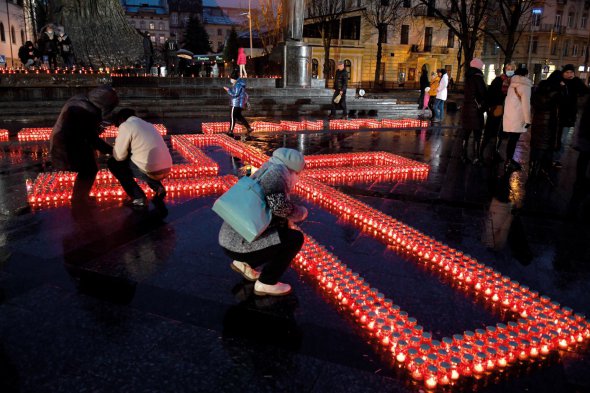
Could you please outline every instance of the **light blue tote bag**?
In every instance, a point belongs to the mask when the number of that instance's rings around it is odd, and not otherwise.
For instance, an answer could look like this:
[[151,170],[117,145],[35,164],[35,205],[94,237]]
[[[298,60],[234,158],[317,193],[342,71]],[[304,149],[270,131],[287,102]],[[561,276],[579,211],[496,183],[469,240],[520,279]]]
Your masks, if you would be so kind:
[[260,234],[264,232],[270,223],[272,216],[270,209],[268,208],[264,194],[259,182],[266,173],[256,179],[250,177],[244,176],[233,186],[216,200],[212,208],[224,221],[249,242],[255,240]]

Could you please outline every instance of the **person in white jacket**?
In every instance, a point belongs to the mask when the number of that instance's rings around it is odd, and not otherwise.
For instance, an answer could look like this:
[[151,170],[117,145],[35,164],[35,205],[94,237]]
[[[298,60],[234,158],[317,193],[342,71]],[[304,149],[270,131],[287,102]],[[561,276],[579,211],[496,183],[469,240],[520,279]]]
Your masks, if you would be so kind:
[[113,175],[118,179],[129,198],[123,203],[131,208],[143,209],[147,208],[147,199],[145,194],[134,178],[142,180],[154,191],[153,203],[161,213],[166,215],[167,211],[163,201],[167,192],[160,181],[169,175],[172,165],[172,159],[168,147],[154,125],[137,117],[132,109],[124,108],[117,113],[115,123],[119,127],[113,150],[113,155],[108,161],[108,166]]
[[433,122],[442,122],[444,118],[444,104],[447,99],[448,89],[448,76],[445,69],[440,69],[436,71],[439,75],[440,79],[436,94],[436,99],[434,105],[434,111],[435,117]]
[[532,83],[528,76],[528,70],[525,68],[520,68],[515,71],[514,77],[512,77],[505,101],[503,123],[503,132],[508,141],[506,149],[506,157],[505,170],[510,171],[521,170],[521,165],[513,159],[516,146],[521,134],[527,131],[531,123],[531,109],[530,104]]

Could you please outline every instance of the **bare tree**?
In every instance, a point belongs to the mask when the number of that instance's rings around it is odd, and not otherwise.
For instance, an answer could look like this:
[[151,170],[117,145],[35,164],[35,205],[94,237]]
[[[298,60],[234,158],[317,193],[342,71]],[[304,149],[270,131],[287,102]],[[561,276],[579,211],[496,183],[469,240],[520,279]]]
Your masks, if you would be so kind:
[[327,88],[329,84],[330,74],[330,67],[329,63],[330,57],[330,52],[333,39],[337,38],[338,30],[337,22],[341,18],[343,11],[344,1],[340,0],[309,0],[308,6],[309,14],[309,20],[311,24],[306,26],[310,29],[315,30],[315,33],[321,37],[324,50],[324,59],[323,74]]
[[[463,59],[465,63],[469,62],[474,56],[475,50],[483,35],[484,26],[486,26],[490,13],[490,8],[491,0],[417,0],[420,4],[427,7],[428,15],[438,17],[453,33],[460,40],[460,44]],[[460,60],[457,75],[457,81],[460,80],[462,65]]]
[[517,1],[511,0],[498,0],[492,5],[493,17],[489,19],[487,25],[483,27],[483,32],[494,41],[505,55],[504,64],[512,61],[512,57],[522,35],[525,30],[530,28],[532,21],[532,10],[537,0],[521,0]]
[[90,66],[112,66],[132,64],[142,57],[142,38],[138,33],[129,23],[119,0],[95,0],[91,1],[79,0],[61,0],[53,3],[52,21],[64,26],[72,40],[77,61]]
[[272,50],[278,43],[283,41],[283,4],[282,0],[259,0],[259,11],[252,13],[251,17],[253,26],[256,30],[263,46],[265,53],[270,53]]
[[363,17],[367,23],[377,30],[378,38],[377,45],[376,63],[374,81],[375,85],[379,85],[382,65],[382,45],[386,42],[388,31],[395,31],[401,26],[401,22],[407,17],[409,8],[404,7],[405,0],[366,0],[365,7],[362,11]]

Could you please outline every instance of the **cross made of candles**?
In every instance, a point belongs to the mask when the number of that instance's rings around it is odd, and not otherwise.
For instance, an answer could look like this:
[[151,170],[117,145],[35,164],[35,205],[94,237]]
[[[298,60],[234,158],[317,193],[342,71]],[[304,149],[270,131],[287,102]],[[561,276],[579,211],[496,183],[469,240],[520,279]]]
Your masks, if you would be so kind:
[[[397,253],[431,271],[455,289],[475,301],[483,303],[503,317],[502,323],[436,339],[413,318],[325,247],[307,234],[302,249],[295,259],[293,267],[310,280],[327,299],[357,327],[359,332],[372,343],[377,352],[387,357],[393,366],[402,370],[418,385],[429,390],[450,388],[464,381],[475,381],[500,374],[509,368],[540,361],[558,350],[574,350],[586,344],[590,338],[590,325],[586,317],[515,281],[469,256],[329,186],[354,181],[402,181],[408,179],[425,179],[429,170],[428,165],[385,152],[369,152],[306,156],[306,168],[299,178],[295,191],[299,196],[324,209],[386,245]],[[205,147],[217,146],[257,168],[269,159],[258,149],[221,134],[171,136],[172,146],[190,163],[175,165],[169,178],[163,181],[170,197],[211,195],[223,193],[238,180],[234,175],[218,176],[218,165],[201,150]],[[73,186],[74,173],[41,173],[33,183],[27,185],[29,202],[35,209],[68,203]],[[120,200],[124,192],[107,171],[101,171],[92,192],[100,201]]]

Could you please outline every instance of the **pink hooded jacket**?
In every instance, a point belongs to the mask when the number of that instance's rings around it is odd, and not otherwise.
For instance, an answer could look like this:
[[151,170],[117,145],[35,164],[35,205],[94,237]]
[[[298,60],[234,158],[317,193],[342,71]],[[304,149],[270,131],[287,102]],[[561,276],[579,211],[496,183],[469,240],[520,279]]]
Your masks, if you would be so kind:
[[244,53],[244,48],[238,48],[238,52],[237,63],[239,65],[245,65],[247,61],[245,51]]

